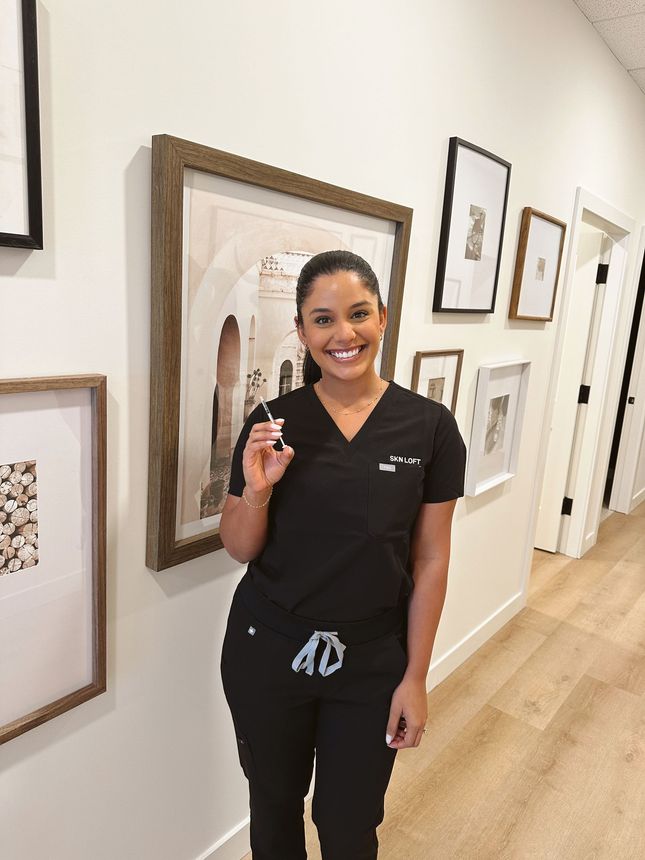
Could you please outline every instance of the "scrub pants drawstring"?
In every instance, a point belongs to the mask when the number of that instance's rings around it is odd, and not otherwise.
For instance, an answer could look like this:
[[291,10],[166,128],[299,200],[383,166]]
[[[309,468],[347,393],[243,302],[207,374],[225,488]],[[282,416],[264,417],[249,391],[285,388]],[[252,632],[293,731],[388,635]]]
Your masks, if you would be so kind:
[[[298,673],[303,667],[309,676],[313,675],[315,654],[319,640],[325,641],[326,646],[319,664],[319,671],[322,676],[329,675],[341,667],[343,662],[343,653],[346,646],[338,639],[337,632],[321,631],[315,631],[307,642],[294,659],[292,663],[292,669]],[[328,666],[332,645],[335,650],[338,660],[335,664]]]

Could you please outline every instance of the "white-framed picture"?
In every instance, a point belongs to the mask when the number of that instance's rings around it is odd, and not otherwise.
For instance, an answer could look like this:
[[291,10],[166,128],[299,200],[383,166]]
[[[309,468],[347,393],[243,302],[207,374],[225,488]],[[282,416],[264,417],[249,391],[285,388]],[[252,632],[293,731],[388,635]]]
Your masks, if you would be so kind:
[[553,217],[526,206],[523,211],[509,313],[509,318],[545,321],[552,321],[567,224]]
[[479,368],[466,474],[465,491],[468,496],[476,496],[507,480],[516,474],[524,413],[529,379],[530,360],[513,360],[483,365]]
[[0,611],[0,745],[106,690],[105,515],[106,378],[102,374],[0,380]]
[[490,313],[494,312],[510,180],[511,164],[490,152],[457,137],[451,137],[449,145],[448,158],[433,308],[434,312]]
[[413,366],[411,389],[416,392],[430,399],[443,404],[454,414],[456,406],[463,356],[463,349],[453,350],[417,351],[415,355]]

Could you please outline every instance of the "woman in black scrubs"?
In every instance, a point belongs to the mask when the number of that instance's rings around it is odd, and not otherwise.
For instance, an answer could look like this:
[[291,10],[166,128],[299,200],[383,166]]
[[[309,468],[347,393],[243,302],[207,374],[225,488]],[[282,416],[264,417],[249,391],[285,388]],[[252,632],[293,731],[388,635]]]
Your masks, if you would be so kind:
[[420,745],[427,716],[425,681],[446,591],[452,517],[457,498],[463,495],[465,447],[452,414],[444,406],[379,377],[374,367],[387,317],[375,274],[363,259],[343,250],[313,256],[299,275],[296,298],[298,335],[306,350],[304,386],[270,401],[271,422],[260,404],[245,422],[233,455],[229,493],[221,518],[221,538],[232,557],[249,565],[233,597],[222,653],[221,673],[236,732],[240,761],[249,783],[253,860],[305,860],[303,811],[316,757],[316,773],[312,811],[324,860],[375,860],[378,850],[376,828],[384,816],[384,798],[397,750]]

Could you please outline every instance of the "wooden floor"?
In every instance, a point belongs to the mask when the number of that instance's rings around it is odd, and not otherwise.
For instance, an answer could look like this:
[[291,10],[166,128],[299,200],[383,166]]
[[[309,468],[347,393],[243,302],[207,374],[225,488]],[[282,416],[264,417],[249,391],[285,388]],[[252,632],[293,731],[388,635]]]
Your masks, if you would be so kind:
[[[428,731],[419,749],[399,752],[386,800],[386,818],[379,830],[379,860],[480,860],[532,858],[566,860],[645,860],[645,502],[630,517],[615,513],[601,524],[599,543],[581,560],[535,551],[528,605],[429,695]],[[320,860],[320,851],[308,804],[306,813],[307,847],[310,860]]]

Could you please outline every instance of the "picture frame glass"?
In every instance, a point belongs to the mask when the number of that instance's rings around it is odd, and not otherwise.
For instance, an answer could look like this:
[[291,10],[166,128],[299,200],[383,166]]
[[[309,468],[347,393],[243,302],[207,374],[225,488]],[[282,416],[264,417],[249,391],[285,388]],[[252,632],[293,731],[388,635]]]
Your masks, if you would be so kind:
[[416,387],[417,392],[430,399],[443,404],[452,411],[452,406],[456,388],[459,363],[459,356],[455,354],[422,356],[419,366],[419,375]]
[[478,483],[486,482],[498,475],[510,472],[513,439],[515,431],[521,382],[521,377],[514,368],[500,368],[491,372],[486,395],[485,421],[479,445],[480,458],[477,479]]
[[531,318],[550,318],[559,267],[559,258],[563,227],[532,213],[529,230],[517,312],[519,316]]
[[311,256],[325,250],[348,249],[366,259],[378,275],[383,304],[387,305],[395,244],[395,225],[389,220],[346,210],[190,168],[184,170],[183,217],[181,375],[175,540],[193,539],[217,530],[227,492],[232,451],[244,422],[262,396],[267,401],[301,385],[304,353],[294,325],[296,280],[302,267]]
[[0,420],[3,430],[0,448],[0,509],[4,514],[0,552],[0,683],[0,727],[90,684],[93,678],[93,552],[91,515],[93,506],[92,423],[92,392],[85,387],[66,390],[34,391],[6,394],[0,398]]
[[22,0],[0,0],[0,75],[0,161],[0,233],[29,234],[28,174],[23,45]]
[[457,151],[452,208],[443,287],[442,304],[443,308],[467,310],[488,309],[492,308],[505,213],[506,192],[509,170],[506,165],[468,147],[459,145]]

